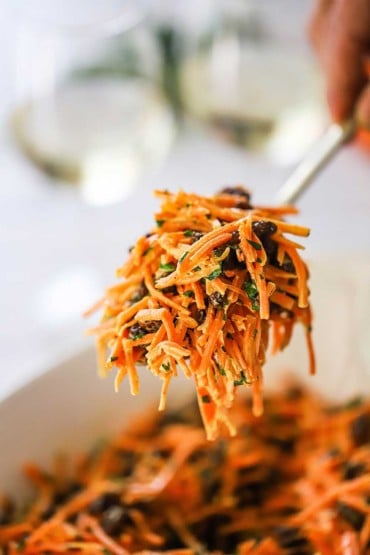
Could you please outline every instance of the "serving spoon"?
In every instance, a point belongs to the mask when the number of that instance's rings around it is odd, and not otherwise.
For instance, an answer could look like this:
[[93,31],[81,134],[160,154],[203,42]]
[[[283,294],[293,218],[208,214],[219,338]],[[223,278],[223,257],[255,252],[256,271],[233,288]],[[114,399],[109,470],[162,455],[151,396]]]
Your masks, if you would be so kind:
[[289,204],[294,204],[302,195],[313,180],[345,143],[349,141],[354,136],[356,128],[355,120],[352,118],[341,124],[332,123],[321,137],[308,152],[280,189],[276,198],[277,203],[282,205]]

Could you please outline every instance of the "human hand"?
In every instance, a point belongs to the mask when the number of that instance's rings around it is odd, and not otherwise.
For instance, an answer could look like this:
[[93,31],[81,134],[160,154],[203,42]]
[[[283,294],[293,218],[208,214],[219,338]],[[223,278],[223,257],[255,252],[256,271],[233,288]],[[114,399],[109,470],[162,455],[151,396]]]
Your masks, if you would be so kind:
[[370,61],[370,0],[317,0],[316,8],[310,23],[309,31],[310,37],[323,67],[326,76],[327,88],[327,99],[333,119],[340,122],[354,113],[360,125],[370,128],[370,73],[369,69]]

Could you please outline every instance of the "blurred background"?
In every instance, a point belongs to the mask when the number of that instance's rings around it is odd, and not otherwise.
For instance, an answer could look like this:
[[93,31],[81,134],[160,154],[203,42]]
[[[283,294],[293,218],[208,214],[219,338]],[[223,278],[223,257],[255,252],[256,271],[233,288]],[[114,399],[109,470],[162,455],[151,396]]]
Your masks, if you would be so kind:
[[[277,189],[329,122],[325,99],[323,76],[310,49],[305,30],[314,2],[307,0],[97,0],[69,0],[57,4],[42,0],[0,0],[1,47],[0,52],[0,253],[0,351],[1,355],[0,398],[48,365],[88,342],[82,332],[90,324],[82,320],[81,313],[97,300],[136,237],[150,227],[156,204],[151,193],[154,188],[187,189],[209,194],[227,184],[242,183],[253,190],[255,202],[273,202]],[[364,140],[351,145],[328,167],[300,203],[302,221],[313,228],[306,256],[326,258],[349,253],[362,257],[370,252],[370,151]]]

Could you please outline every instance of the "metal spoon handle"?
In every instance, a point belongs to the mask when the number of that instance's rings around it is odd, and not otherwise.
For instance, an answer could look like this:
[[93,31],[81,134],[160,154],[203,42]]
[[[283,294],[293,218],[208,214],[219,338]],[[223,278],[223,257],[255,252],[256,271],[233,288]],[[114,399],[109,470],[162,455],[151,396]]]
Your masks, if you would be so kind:
[[277,195],[277,202],[282,205],[287,204],[294,204],[310,184],[315,177],[328,162],[344,143],[348,141],[353,135],[355,131],[355,121],[351,119],[342,124],[331,124],[323,135],[300,163],[280,189]]

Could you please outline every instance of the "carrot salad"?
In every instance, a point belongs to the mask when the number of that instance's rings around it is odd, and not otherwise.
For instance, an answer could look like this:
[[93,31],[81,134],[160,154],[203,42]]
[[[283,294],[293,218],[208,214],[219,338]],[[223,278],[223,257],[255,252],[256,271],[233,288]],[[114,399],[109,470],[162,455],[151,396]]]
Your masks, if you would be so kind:
[[130,424],[120,436],[69,463],[59,456],[52,469],[46,471],[31,463],[25,465],[25,473],[38,491],[34,499],[24,510],[17,509],[8,498],[0,502],[0,554],[44,555],[57,553],[110,554],[118,555],[166,553],[170,555],[228,554],[251,555],[370,555],[370,403],[356,399],[344,406],[328,406],[317,397],[297,386],[285,386],[283,391],[266,397],[264,414],[257,419],[252,413],[250,399],[238,398],[232,409],[233,417],[239,428],[238,436],[209,443],[205,437],[199,412],[194,403],[175,412],[160,413],[154,410]]
[[102,308],[102,323],[91,331],[96,334],[101,373],[105,375],[113,367],[117,368],[115,385],[117,389],[125,376],[129,377],[132,395],[139,392],[138,365],[143,365],[163,382],[159,410],[164,410],[170,381],[181,371],[188,377],[194,379],[200,408],[208,439],[215,439],[222,428],[227,428],[230,435],[235,435],[236,429],[229,417],[229,410],[233,403],[237,386],[246,385],[252,387],[254,416],[262,414],[262,367],[265,361],[269,337],[272,336],[272,351],[276,352],[288,346],[295,322],[302,322],[306,332],[311,372],[314,373],[314,357],[311,340],[311,312],[309,304],[308,270],[300,255],[301,245],[285,235],[307,237],[309,228],[285,222],[284,217],[297,212],[293,207],[251,207],[249,194],[243,187],[227,187],[213,197],[205,197],[184,192],[172,193],[163,190],[156,193],[161,202],[161,210],[156,215],[156,226],[151,232],[139,238],[125,263],[116,273],[120,281],[107,290],[104,297],[92,310]]

